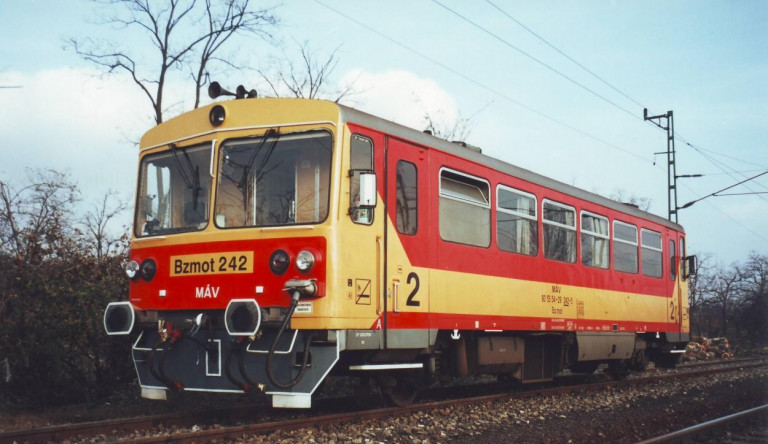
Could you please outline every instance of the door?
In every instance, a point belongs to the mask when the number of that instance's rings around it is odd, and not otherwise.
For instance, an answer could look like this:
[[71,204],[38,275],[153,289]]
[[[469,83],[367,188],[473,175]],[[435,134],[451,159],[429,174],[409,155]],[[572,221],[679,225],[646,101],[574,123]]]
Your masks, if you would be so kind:
[[431,250],[429,240],[430,225],[427,201],[429,193],[427,150],[396,139],[389,139],[387,144],[386,161],[386,188],[387,218],[385,231],[386,255],[386,266],[385,343],[387,348],[422,348],[429,344],[429,257]]
[[688,280],[690,276],[688,276],[688,270],[686,258],[687,250],[686,252],[685,238],[681,236],[679,239],[679,261],[680,265],[678,268],[680,275],[680,284],[678,288],[677,309],[677,319],[680,325],[680,330],[681,334],[689,333],[689,312],[688,289]]
[[679,237],[679,244],[676,244],[676,232],[668,230],[668,234],[669,240],[668,244],[669,274],[670,291],[668,293],[670,296],[667,309],[668,321],[676,324],[676,337],[670,338],[676,341],[680,340],[679,335],[687,332],[688,313],[687,310],[687,282],[685,282],[684,269],[684,238]]

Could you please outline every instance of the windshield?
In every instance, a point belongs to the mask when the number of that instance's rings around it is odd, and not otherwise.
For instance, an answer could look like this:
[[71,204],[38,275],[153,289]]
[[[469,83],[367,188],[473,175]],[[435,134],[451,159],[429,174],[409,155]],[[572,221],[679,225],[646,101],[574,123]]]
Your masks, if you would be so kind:
[[222,228],[320,223],[325,219],[328,212],[332,136],[326,130],[282,135],[275,130],[270,130],[263,137],[229,141],[222,145],[220,156],[215,214],[215,225]]
[[166,234],[187,231],[201,230],[206,227],[208,220],[208,207],[211,179],[209,172],[211,150],[209,145],[180,148],[171,143],[168,151],[145,156],[141,161],[139,186],[134,229],[136,237]]

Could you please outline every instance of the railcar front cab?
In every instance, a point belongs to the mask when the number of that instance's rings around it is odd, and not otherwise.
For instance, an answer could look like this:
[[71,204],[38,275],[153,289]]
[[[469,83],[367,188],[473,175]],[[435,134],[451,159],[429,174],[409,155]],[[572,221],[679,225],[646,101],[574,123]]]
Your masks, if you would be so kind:
[[[329,207],[331,203],[332,170],[335,130],[332,120],[297,124],[291,109],[275,109],[270,116],[254,116],[255,110],[238,100],[187,113],[148,133],[142,144],[131,254],[125,270],[130,282],[130,302],[109,303],[104,314],[104,327],[108,335],[135,335],[133,358],[144,398],[165,399],[170,390],[244,392],[257,388],[271,395],[274,407],[311,407],[311,395],[339,358],[339,344],[333,331],[290,330],[290,320],[295,310],[313,310],[310,301],[325,297]],[[361,172],[359,209],[376,206],[376,178],[373,172]],[[285,124],[266,127],[252,126],[263,119]]]

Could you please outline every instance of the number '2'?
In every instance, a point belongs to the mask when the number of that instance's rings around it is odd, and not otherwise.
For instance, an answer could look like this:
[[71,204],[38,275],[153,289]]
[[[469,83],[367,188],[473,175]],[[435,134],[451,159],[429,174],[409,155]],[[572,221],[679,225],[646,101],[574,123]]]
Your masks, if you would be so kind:
[[405,283],[410,284],[412,280],[415,281],[415,285],[408,297],[406,303],[407,306],[420,306],[420,301],[414,299],[420,287],[420,283],[418,275],[414,272],[410,272]]

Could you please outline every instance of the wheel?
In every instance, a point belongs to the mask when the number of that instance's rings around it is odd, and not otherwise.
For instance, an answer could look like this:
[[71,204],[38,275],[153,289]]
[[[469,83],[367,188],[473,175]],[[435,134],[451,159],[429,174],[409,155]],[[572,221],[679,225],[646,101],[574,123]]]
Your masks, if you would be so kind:
[[576,363],[571,366],[571,370],[573,373],[584,374],[593,374],[598,368],[601,362],[597,361],[581,361]]
[[630,372],[630,368],[629,361],[623,360],[619,361],[610,361],[608,368],[609,373],[614,380],[622,380],[626,379]]
[[659,353],[656,357],[655,362],[656,366],[662,368],[666,368],[673,369],[681,358],[681,354],[663,353]]
[[649,354],[648,350],[638,350],[633,357],[631,366],[631,370],[638,372],[644,372],[647,368],[650,361],[649,358]]
[[401,407],[411,405],[415,400],[418,391],[415,379],[398,376],[387,375],[387,377],[379,378],[379,389],[384,401],[391,405]]

